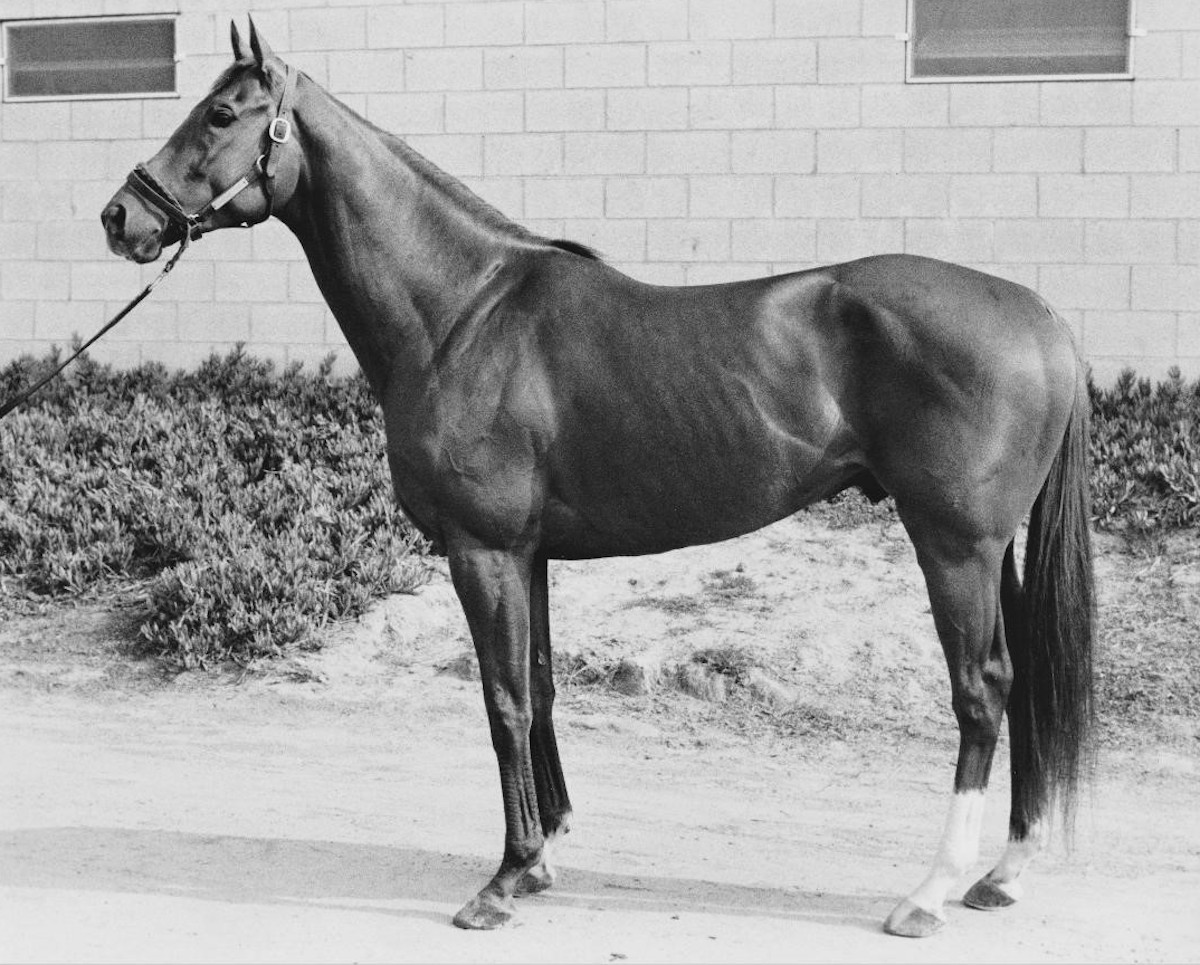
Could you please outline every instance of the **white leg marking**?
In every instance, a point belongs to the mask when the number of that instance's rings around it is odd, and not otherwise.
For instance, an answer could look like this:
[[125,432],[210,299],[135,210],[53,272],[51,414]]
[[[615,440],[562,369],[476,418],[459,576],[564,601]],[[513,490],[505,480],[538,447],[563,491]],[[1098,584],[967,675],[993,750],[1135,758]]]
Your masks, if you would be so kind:
[[940,917],[947,894],[978,857],[979,843],[986,795],[981,789],[954,794],[939,847],[935,855],[932,867],[926,878],[907,898],[911,903]]
[[1009,839],[1005,850],[997,864],[988,876],[995,885],[1016,901],[1023,896],[1023,888],[1018,879],[1021,874],[1045,846],[1046,828],[1044,822],[1038,822],[1031,826],[1027,836],[1022,840]]

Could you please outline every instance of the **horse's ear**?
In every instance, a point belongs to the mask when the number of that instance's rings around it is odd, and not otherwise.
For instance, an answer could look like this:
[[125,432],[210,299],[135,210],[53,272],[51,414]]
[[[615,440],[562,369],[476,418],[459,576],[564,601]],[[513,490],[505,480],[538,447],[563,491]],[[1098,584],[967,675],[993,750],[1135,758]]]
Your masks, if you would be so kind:
[[235,61],[240,62],[253,60],[254,55],[251,50],[244,41],[238,29],[236,22],[231,19],[231,44]]
[[259,34],[252,18],[250,18],[250,42],[253,58],[260,69],[265,67],[266,61],[273,56],[273,51],[265,39]]

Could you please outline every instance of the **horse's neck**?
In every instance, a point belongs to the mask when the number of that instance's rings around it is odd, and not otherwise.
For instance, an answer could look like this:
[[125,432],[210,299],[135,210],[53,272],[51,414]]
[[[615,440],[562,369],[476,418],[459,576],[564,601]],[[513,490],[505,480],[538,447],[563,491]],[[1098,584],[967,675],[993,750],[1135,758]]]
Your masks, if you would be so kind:
[[521,229],[494,212],[462,186],[397,140],[371,126],[311,84],[295,115],[302,132],[305,161],[303,180],[294,198],[280,214],[300,240],[320,288],[369,380],[381,391],[394,376],[410,381],[427,375],[433,355],[485,276],[527,237]]

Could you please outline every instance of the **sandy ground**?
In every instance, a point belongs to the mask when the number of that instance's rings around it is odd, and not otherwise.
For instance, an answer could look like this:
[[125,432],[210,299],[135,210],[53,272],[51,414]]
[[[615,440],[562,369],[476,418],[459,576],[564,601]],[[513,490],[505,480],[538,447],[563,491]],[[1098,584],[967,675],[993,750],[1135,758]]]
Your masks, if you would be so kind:
[[[121,654],[124,616],[87,607],[9,628],[0,668],[0,960],[13,962],[638,961],[1195,961],[1200,955],[1200,758],[1194,736],[1104,753],[1070,852],[1058,840],[1028,875],[1028,898],[1002,913],[979,913],[951,903],[948,928],[925,942],[888,938],[879,930],[883,916],[924,873],[943,819],[955,748],[944,675],[917,572],[897,526],[845,530],[794,519],[740,541],[656,558],[555,566],[553,597],[557,642],[601,661],[626,656],[649,668],[671,667],[700,647],[746,648],[781,683],[783,698],[758,704],[760,726],[731,727],[723,707],[659,686],[638,697],[569,684],[560,690],[559,735],[576,814],[554,891],[522,900],[519,924],[496,933],[463,933],[449,919],[494,869],[503,836],[498,787],[477,683],[438,671],[466,649],[465,630],[443,579],[336,632],[292,674],[184,675],[167,683]],[[983,856],[965,888],[1001,849],[1006,826],[1007,758],[1002,747],[985,823]],[[807,732],[775,726],[798,705],[825,723]]]

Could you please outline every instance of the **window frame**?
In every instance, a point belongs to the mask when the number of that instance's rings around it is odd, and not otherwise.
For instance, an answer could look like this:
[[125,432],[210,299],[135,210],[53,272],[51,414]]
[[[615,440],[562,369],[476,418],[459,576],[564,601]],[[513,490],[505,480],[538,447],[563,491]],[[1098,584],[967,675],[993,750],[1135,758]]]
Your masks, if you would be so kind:
[[[89,16],[37,17],[0,19],[0,99],[5,103],[20,103],[96,101],[147,99],[168,99],[180,97],[178,65],[184,60],[179,50],[179,14],[176,10],[161,13],[109,14]],[[174,50],[173,59],[176,66],[174,73],[174,89],[170,91],[138,91],[119,93],[57,94],[41,95],[14,95],[10,90],[9,53],[9,28],[40,24],[59,24],[133,22],[139,21],[165,21],[171,24]]]
[[948,75],[930,76],[914,75],[915,44],[914,33],[916,0],[906,0],[906,30],[896,38],[905,41],[905,82],[913,84],[944,83],[1006,83],[1039,82],[1132,81],[1135,75],[1135,39],[1146,35],[1146,31],[1136,27],[1137,0],[1128,0],[1128,17],[1126,25],[1126,71],[1118,73],[1004,74],[970,75],[952,76]]

